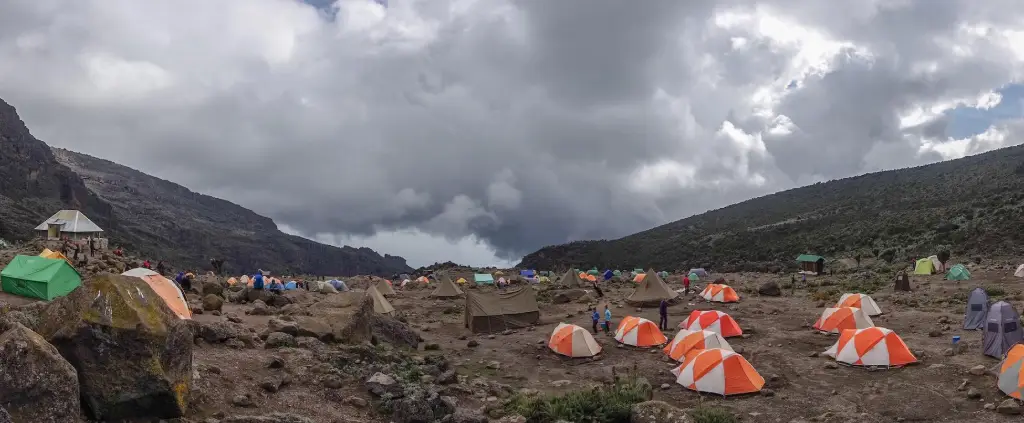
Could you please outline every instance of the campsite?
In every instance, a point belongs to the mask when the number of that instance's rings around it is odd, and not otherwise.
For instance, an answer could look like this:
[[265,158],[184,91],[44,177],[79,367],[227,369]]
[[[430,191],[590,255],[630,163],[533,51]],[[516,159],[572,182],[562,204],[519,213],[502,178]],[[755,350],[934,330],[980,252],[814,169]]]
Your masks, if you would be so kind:
[[[954,272],[907,266],[910,292],[895,289],[895,280],[886,264],[870,262],[821,274],[717,273],[699,268],[683,272],[643,270],[530,272],[521,269],[484,270],[464,268],[401,276],[403,281],[361,275],[349,278],[312,277],[304,285],[293,281],[280,294],[252,290],[250,275],[201,275],[183,297],[170,279],[148,269],[127,269],[124,278],[139,278],[168,305],[169,316],[187,323],[192,338],[190,399],[181,421],[418,422],[451,416],[455,422],[555,422],[539,415],[517,415],[515,406],[526,398],[542,399],[606,388],[629,376],[650,387],[647,396],[698,418],[695,421],[747,421],[748,422],[1002,421],[1021,410],[999,378],[1001,356],[1024,356],[1000,333],[999,342],[984,344],[985,317],[971,310],[1007,307],[1003,315],[1018,324],[1024,293],[1015,264],[949,266]],[[65,304],[84,290],[128,281],[110,280],[109,273],[83,271],[78,285],[66,291],[79,274],[65,259],[44,257],[46,266],[23,250],[0,253],[10,259],[4,272],[1,321],[6,329],[17,322],[47,333],[46,303]],[[887,356],[836,347],[841,337],[880,336],[888,343]],[[721,362],[722,372],[744,370],[724,385],[709,382],[684,363]],[[592,335],[592,308],[611,311],[613,326]],[[667,309],[669,330],[658,331],[660,298],[672,299]],[[420,407],[434,410],[427,420],[408,414]],[[681,293],[683,277],[692,278],[690,293]],[[46,274],[50,282],[18,283]],[[997,331],[1009,328],[1020,341],[1020,327],[1000,325]],[[405,396],[394,397],[393,384],[404,386]],[[241,416],[270,416],[270,420],[243,420]],[[104,263],[127,265],[107,255]],[[268,276],[269,281],[293,279],[288,276]],[[699,420],[710,415],[733,420]],[[691,330],[674,340],[681,327]],[[96,377],[81,369],[80,377]]]

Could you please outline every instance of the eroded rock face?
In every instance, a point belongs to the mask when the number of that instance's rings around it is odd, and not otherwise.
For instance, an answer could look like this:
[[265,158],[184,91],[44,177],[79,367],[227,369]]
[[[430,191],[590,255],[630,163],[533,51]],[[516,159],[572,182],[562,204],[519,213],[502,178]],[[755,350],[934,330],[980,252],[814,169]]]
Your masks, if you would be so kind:
[[10,329],[0,335],[0,404],[7,408],[13,420],[19,422],[73,422],[80,421],[80,409],[78,376],[73,366],[61,356],[58,350],[41,336],[21,324],[14,323]]
[[192,375],[193,334],[186,321],[179,319],[160,297],[141,279],[106,273],[93,277],[69,295],[49,304],[40,324],[40,332],[77,371],[83,405],[90,417],[96,420],[113,421],[136,419],[167,419],[181,417],[186,411]]

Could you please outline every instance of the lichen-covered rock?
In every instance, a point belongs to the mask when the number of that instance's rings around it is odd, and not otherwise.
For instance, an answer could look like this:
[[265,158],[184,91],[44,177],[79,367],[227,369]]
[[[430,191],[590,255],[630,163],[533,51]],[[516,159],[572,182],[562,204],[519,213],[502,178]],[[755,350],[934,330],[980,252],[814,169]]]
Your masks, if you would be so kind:
[[630,423],[692,423],[693,421],[685,411],[662,401],[654,401],[653,400],[632,405],[630,416]]
[[39,335],[21,324],[15,323],[12,328],[0,335],[0,403],[6,407],[15,421],[47,423],[70,422],[80,421],[80,410],[78,377],[74,367],[61,356],[58,350]]
[[93,419],[107,421],[181,418],[187,408],[192,374],[193,333],[186,321],[179,318],[142,279],[104,273],[93,277],[67,296],[51,302],[42,318],[39,333],[58,349],[60,353],[78,372],[80,391],[84,408]]
[[204,297],[207,295],[214,295],[223,297],[225,288],[224,284],[218,280],[214,279],[203,283],[202,286],[201,292]]

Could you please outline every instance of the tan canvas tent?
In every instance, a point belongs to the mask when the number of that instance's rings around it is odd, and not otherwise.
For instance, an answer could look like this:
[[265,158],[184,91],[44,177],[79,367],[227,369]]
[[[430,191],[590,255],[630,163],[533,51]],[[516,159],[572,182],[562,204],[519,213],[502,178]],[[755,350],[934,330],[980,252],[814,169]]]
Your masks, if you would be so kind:
[[452,298],[464,295],[463,291],[447,276],[442,276],[440,280],[438,287],[433,290],[430,295],[431,297],[442,298]]
[[392,296],[396,294],[392,288],[390,283],[386,280],[382,279],[378,279],[378,281],[374,285],[379,293],[385,296]]
[[578,275],[573,269],[569,269],[558,281],[556,285],[560,288],[570,288],[585,287],[584,282],[580,279]]
[[643,279],[637,286],[632,294],[627,298],[627,302],[631,305],[643,307],[658,305],[661,300],[673,300],[680,295],[670,288],[652,268],[645,273],[646,276]]
[[489,294],[466,292],[465,325],[475,333],[489,333],[501,331],[512,328],[518,328],[533,325],[539,321],[540,313],[537,302],[535,290],[528,286],[515,291],[503,292]]
[[379,291],[376,287],[371,285],[367,291],[367,295],[370,295],[373,300],[374,310],[376,313],[388,315],[394,315],[395,309],[387,299]]

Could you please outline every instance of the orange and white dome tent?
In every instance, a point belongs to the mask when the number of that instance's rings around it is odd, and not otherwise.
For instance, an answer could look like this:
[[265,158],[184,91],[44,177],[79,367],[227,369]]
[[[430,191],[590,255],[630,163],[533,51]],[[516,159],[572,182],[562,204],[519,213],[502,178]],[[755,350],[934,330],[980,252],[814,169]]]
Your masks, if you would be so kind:
[[883,313],[875,301],[869,296],[865,294],[853,293],[845,293],[840,299],[835,307],[854,307],[862,309],[867,316],[876,316]]
[[997,387],[1004,393],[1016,399],[1022,399],[1022,393],[1024,393],[1024,372],[1022,372],[1022,366],[1024,366],[1024,344],[1016,344],[1008,351],[1006,356],[1001,364],[997,383]]
[[734,289],[727,285],[723,284],[708,284],[700,294],[700,296],[706,300],[714,302],[739,302],[739,296]]
[[138,277],[147,283],[164,301],[175,314],[181,319],[192,319],[191,311],[186,300],[181,291],[175,283],[152,270],[144,268],[135,268],[122,273],[123,276],[134,277]]
[[242,275],[239,279],[239,283],[243,285],[251,287],[253,283],[252,279],[247,275]]
[[238,281],[235,277],[229,277],[226,282],[231,286],[235,285],[239,282]]
[[739,354],[730,350],[714,348],[715,349],[695,350],[687,355],[683,364],[670,371],[676,376],[676,382],[689,389],[700,392],[714,393],[725,396],[759,392],[765,384],[764,378]]
[[602,351],[601,347],[587,330],[579,326],[571,324],[560,323],[553,331],[548,344],[549,348],[555,353],[569,357],[591,357],[596,355]]
[[631,316],[627,316],[620,322],[614,336],[617,341],[624,344],[639,347],[650,347],[664,344],[669,340],[652,321],[642,318]]
[[838,307],[836,308],[826,308],[818,320],[814,323],[813,327],[819,331],[838,334],[844,330],[851,329],[862,329],[875,326],[870,318],[862,309],[853,307]]
[[732,349],[728,343],[721,335],[716,332],[704,330],[694,331],[683,329],[678,332],[670,343],[664,348],[664,352],[672,359],[678,361],[684,361],[686,354],[693,350],[697,350],[717,348],[731,351]]
[[890,329],[879,327],[869,327],[871,328],[847,330],[842,331],[838,342],[822,354],[836,359],[836,361],[857,366],[874,366],[897,367],[918,362],[916,358],[898,335]]
[[687,320],[679,325],[680,328],[693,331],[708,330],[718,333],[726,338],[742,335],[742,330],[736,321],[726,313],[715,310],[693,310]]

